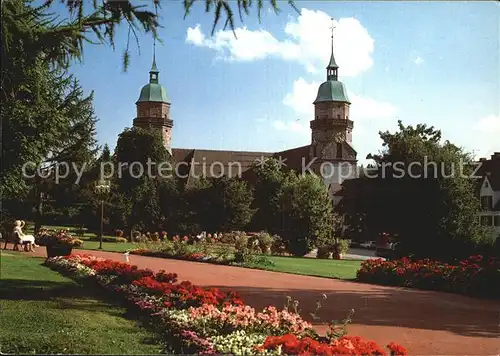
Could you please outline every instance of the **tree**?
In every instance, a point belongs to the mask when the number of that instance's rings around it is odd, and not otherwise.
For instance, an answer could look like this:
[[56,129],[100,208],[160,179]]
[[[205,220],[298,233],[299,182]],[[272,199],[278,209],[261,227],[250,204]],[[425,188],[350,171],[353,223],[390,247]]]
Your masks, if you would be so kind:
[[255,192],[255,202],[254,206],[257,210],[254,220],[259,229],[266,230],[274,234],[280,234],[287,246],[288,251],[297,256],[303,256],[316,247],[332,243],[333,233],[338,220],[333,212],[333,205],[326,188],[320,178],[310,175],[299,175],[293,171],[284,172],[275,158],[266,159],[265,164],[255,168],[257,177]]
[[[476,245],[486,242],[487,235],[480,225],[477,219],[479,203],[474,194],[474,182],[470,177],[473,169],[471,155],[448,141],[442,142],[440,131],[421,123],[417,127],[405,126],[399,121],[399,129],[396,133],[380,132],[383,143],[383,150],[377,155],[370,156],[376,162],[378,169],[377,178],[365,178],[365,182],[370,186],[358,207],[365,209],[366,222],[372,231],[379,233],[385,232],[397,236],[400,242],[398,246],[399,253],[403,255],[412,255],[421,259],[426,257],[447,260],[469,256]],[[348,201],[348,196],[343,199]]]
[[269,158],[264,161],[264,164],[253,167],[256,174],[256,180],[254,194],[255,198],[253,206],[256,210],[252,223],[253,229],[257,231],[266,230],[273,234],[279,232],[282,228],[282,204],[281,199],[283,192],[285,181],[287,178],[287,173],[282,170],[277,160],[273,158]]
[[167,168],[172,168],[171,158],[165,149],[159,132],[149,129],[133,128],[124,130],[119,136],[114,156],[114,176],[113,183],[117,188],[117,194],[123,195],[129,202],[130,208],[127,220],[129,229],[157,229],[164,224],[164,212],[160,199],[160,192],[165,190],[162,186],[166,184],[175,186],[176,182],[172,170]]
[[281,234],[289,252],[297,256],[304,256],[316,247],[324,246],[333,243],[333,234],[337,220],[333,211],[333,205],[325,186],[320,178],[310,175],[303,175],[299,176],[294,176],[286,182],[282,195],[284,220],[284,224]]
[[253,195],[251,189],[246,182],[239,179],[223,177],[221,178],[214,178],[202,181],[197,188],[196,200],[197,221],[202,228],[208,231],[225,231],[244,230],[250,221],[254,213],[254,209],[251,208],[253,200]]
[[[17,199],[26,195],[29,189],[19,178],[22,165],[28,162],[41,163],[46,155],[61,144],[55,137],[54,133],[59,131],[61,122],[58,118],[58,106],[53,105],[53,97],[59,94],[53,87],[54,76],[62,76],[74,60],[82,61],[85,43],[98,43],[108,45],[115,49],[115,37],[121,24],[128,26],[128,36],[123,58],[124,70],[129,66],[129,45],[131,35],[138,41],[138,32],[151,33],[156,38],[159,25],[156,9],[160,4],[159,0],[153,0],[147,5],[134,6],[131,1],[86,1],[62,0],[69,14],[66,18],[49,13],[55,0],[47,0],[37,4],[31,0],[11,0],[2,2],[2,37],[1,108],[3,144],[2,153],[2,175],[0,195],[4,198],[13,197]],[[206,13],[214,11],[214,29],[224,13],[227,17],[226,26],[234,27],[234,12],[229,2],[225,1],[204,0]],[[236,2],[241,20],[256,3],[259,16],[264,6],[263,0],[255,2],[245,0]],[[186,17],[197,0],[185,0],[184,4]],[[270,0],[271,7],[277,12],[279,9],[275,0]],[[36,142],[31,141],[33,131],[37,133]]]

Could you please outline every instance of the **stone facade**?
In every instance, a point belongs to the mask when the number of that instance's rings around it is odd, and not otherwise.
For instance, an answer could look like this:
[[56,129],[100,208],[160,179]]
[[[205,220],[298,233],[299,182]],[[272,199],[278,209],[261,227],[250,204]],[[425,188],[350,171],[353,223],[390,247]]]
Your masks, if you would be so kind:
[[170,118],[170,103],[154,102],[138,102],[136,105],[137,116],[134,122],[134,127],[151,128],[158,130],[162,137],[165,148],[171,151],[171,142],[173,122]]

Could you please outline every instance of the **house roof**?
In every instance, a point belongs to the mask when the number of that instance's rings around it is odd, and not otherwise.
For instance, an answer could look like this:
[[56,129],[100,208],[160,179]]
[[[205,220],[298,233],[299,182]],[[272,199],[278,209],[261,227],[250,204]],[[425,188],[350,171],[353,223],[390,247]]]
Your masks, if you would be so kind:
[[481,186],[487,176],[492,189],[495,191],[500,191],[500,160],[494,156],[489,160],[480,161],[480,166],[476,175],[481,176],[480,182]]

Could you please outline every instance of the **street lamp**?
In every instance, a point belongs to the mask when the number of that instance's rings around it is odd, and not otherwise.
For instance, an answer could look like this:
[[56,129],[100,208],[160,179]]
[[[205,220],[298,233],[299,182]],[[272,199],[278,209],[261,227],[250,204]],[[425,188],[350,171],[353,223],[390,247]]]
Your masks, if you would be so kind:
[[103,233],[103,229],[104,207],[104,202],[106,197],[110,192],[110,185],[109,181],[100,181],[95,187],[95,191],[100,201],[101,205],[101,215],[100,224],[99,249],[102,249]]

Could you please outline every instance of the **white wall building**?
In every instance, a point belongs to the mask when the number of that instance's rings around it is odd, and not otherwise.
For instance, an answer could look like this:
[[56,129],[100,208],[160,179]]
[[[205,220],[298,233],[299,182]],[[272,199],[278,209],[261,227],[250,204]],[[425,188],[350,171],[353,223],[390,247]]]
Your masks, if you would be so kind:
[[482,177],[480,185],[479,194],[481,205],[481,211],[479,214],[481,225],[490,227],[497,233],[497,238],[500,237],[500,152],[496,152],[492,155],[490,160],[482,159],[479,162],[481,166],[479,171],[481,172]]

